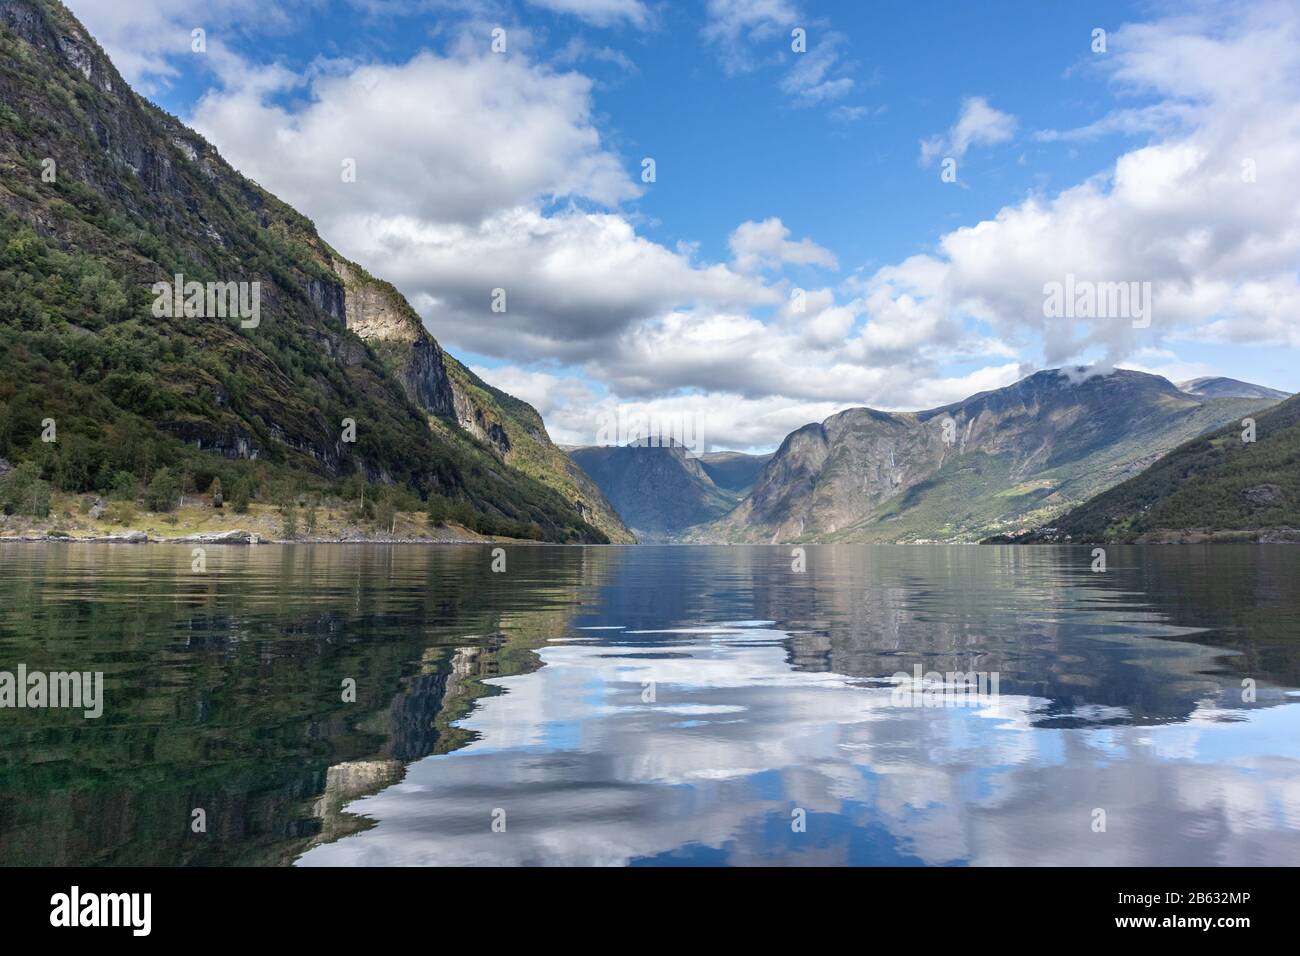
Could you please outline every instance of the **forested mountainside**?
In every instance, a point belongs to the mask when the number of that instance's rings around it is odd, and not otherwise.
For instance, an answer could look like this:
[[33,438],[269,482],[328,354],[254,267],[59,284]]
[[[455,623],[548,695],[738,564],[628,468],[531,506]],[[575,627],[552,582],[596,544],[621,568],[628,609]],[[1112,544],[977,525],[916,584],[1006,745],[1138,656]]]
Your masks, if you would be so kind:
[[[0,431],[0,456],[57,489],[140,495],[164,473],[184,490],[244,486],[253,499],[284,499],[315,489],[417,507],[432,499],[482,531],[566,541],[632,540],[595,486],[551,443],[535,410],[483,383],[441,349],[397,290],[341,256],[320,237],[309,220],[232,169],[203,138],[133,92],[83,26],[56,0],[0,0]],[[173,283],[182,276],[179,295],[160,295],[158,283]]]
[[1137,476],[1109,490],[1018,540],[1027,541],[1167,541],[1213,539],[1266,540],[1272,538],[1300,537],[1300,397],[1294,397],[1255,416],[1253,424],[1236,422],[1180,445]]

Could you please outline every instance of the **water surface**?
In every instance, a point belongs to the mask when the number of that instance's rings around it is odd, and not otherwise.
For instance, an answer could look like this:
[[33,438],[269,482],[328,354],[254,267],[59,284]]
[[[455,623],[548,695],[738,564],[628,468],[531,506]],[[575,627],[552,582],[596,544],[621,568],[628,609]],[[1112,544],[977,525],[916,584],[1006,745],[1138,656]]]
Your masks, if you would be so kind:
[[[1300,549],[1283,546],[1112,548],[1099,575],[1086,548],[808,546],[802,574],[783,547],[508,547],[506,572],[494,573],[488,547],[367,546],[209,547],[206,573],[193,573],[188,546],[0,545],[0,669],[103,670],[107,685],[102,718],[64,710],[0,710],[0,864],[600,865],[711,864],[1300,864]],[[928,683],[931,696],[900,697],[898,672],[996,674],[998,695],[971,703]],[[191,832],[194,808],[205,810],[207,833]]]

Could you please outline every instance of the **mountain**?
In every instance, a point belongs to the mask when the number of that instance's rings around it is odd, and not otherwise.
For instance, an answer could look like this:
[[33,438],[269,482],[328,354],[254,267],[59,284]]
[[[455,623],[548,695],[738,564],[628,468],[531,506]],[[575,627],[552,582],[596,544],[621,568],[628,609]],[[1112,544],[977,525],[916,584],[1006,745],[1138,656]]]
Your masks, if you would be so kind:
[[1300,399],[1298,395],[1255,416],[1255,442],[1242,440],[1246,430],[1239,421],[1180,445],[1140,474],[1103,493],[1018,541],[1135,541],[1300,539]]
[[732,451],[721,451],[702,454],[699,458],[700,465],[718,487],[743,495],[748,491],[762,469],[773,456],[773,453],[755,455]]
[[568,454],[598,486],[623,520],[642,541],[668,541],[687,528],[713,520],[731,510],[740,496],[716,485],[700,460],[688,454],[681,445],[672,444],[661,446],[634,445],[624,446],[597,446],[574,449]]
[[[376,485],[373,495],[442,496],[469,508],[492,527],[514,532],[529,526],[547,540],[632,540],[597,489],[552,445],[535,410],[483,383],[442,350],[398,291],[335,252],[306,218],[231,168],[203,138],[133,92],[80,23],[56,0],[0,0],[0,361],[7,372],[0,386],[0,457],[38,463],[45,478],[69,491],[107,491],[126,482],[143,486],[164,468],[177,471],[200,492],[213,481],[250,483],[259,496],[281,496],[288,489],[339,489],[345,479]],[[40,441],[47,419],[57,423],[57,441]],[[228,316],[223,288],[245,309]],[[166,290],[176,275],[184,276],[182,290]]]
[[866,408],[850,409],[790,434],[757,478],[749,494],[731,514],[688,533],[690,540],[744,542],[977,540],[988,535],[1045,524],[1047,519],[1140,472],[1173,446],[1270,403],[1252,399],[1206,398],[1187,394],[1160,376],[1123,370],[1099,375],[1082,369],[1041,371],[1005,388],[984,392],[948,406],[919,412],[890,413]]
[[1178,388],[1188,393],[1204,397],[1243,398],[1273,400],[1281,401],[1290,397],[1290,393],[1225,377],[1203,377],[1178,383]]

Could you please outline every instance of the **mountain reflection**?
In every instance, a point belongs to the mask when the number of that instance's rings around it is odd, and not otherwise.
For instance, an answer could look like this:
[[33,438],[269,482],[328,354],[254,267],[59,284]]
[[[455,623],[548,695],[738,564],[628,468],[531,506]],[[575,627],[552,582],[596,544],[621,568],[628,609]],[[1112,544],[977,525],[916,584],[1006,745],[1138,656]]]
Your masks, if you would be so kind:
[[[0,545],[0,665],[105,670],[107,707],[99,722],[52,711],[0,711],[0,863],[269,864],[1100,864],[1293,863],[1300,859],[1300,742],[1295,688],[1300,681],[1300,553],[1287,547],[1110,549],[1108,572],[1092,574],[1088,548],[808,547],[806,573],[792,572],[789,548],[509,548],[509,572],[493,575],[486,548],[318,547],[212,549],[207,576],[190,574],[187,549]],[[897,706],[895,672],[996,673],[1001,696],[972,707]],[[209,833],[187,832],[191,808],[206,808]],[[356,703],[341,700],[340,682],[356,679]]]
[[[979,709],[895,707],[889,688],[833,674],[791,668],[785,633],[747,625],[664,635],[641,634],[557,643],[539,652],[544,666],[529,675],[498,680],[505,693],[484,701],[463,724],[480,738],[455,753],[423,760],[409,768],[404,782],[351,806],[379,823],[362,835],[313,849],[300,862],[329,865],[621,864],[640,863],[1067,864],[1286,863],[1300,855],[1300,771],[1291,709],[1222,710],[1202,701],[1181,724],[1042,730],[1047,699],[1004,693],[995,705]],[[792,808],[807,811],[807,833],[794,833],[790,827]],[[1107,810],[1107,832],[1091,831],[1093,808]],[[491,831],[494,809],[506,810],[506,832]],[[642,700],[647,681],[655,686],[655,703]],[[644,655],[646,647],[671,649],[672,654]]]

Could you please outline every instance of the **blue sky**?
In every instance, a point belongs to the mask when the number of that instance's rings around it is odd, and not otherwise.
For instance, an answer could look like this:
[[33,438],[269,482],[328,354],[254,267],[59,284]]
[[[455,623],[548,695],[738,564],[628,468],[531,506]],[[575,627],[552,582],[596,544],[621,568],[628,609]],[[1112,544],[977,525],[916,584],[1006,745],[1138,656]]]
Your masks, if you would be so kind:
[[[587,442],[613,413],[694,417],[711,446],[770,449],[791,429],[849,406],[928,408],[1065,361],[1124,365],[1181,378],[1218,373],[1298,391],[1297,204],[1300,146],[1297,14],[1288,4],[847,3],[735,0],[667,4],[629,0],[145,0],[69,2],[138,89],[206,134],[232,163],[315,219],[328,242],[402,288],[443,344],[494,383],[538,405],[557,441]],[[1071,273],[1097,281],[1152,282],[1152,328],[1112,320],[1077,323],[1042,316],[1043,284]],[[511,295],[504,317],[485,308],[493,287]],[[357,161],[357,183],[341,184],[335,170],[348,157]],[[191,52],[192,28],[206,29],[206,51]],[[806,30],[806,53],[791,50],[791,30]],[[656,181],[641,182],[642,158],[655,159]],[[940,178],[943,158],[956,159],[956,182]],[[505,29],[506,52],[490,50],[495,27]],[[1096,27],[1106,29],[1106,51],[1092,50]],[[791,309],[794,290],[807,290],[805,311]]]

